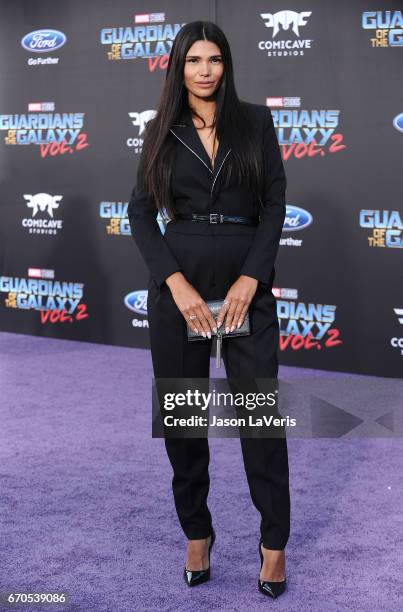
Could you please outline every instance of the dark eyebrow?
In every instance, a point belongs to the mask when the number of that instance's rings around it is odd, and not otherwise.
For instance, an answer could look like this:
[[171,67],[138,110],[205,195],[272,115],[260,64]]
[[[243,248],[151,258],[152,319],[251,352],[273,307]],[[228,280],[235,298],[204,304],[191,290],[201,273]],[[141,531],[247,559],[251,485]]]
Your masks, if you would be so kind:
[[[221,54],[217,54],[215,55],[211,55],[209,59],[218,57],[222,57],[222,55]],[[190,58],[190,57],[193,58],[200,58],[200,56],[194,55],[188,55],[185,57]]]

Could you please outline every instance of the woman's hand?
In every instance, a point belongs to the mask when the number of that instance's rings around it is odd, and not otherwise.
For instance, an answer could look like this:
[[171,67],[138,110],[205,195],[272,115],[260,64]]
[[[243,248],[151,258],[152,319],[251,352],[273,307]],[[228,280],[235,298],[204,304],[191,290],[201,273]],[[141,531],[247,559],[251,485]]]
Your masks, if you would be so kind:
[[242,325],[250,304],[256,292],[258,284],[258,280],[254,278],[245,275],[241,275],[230,288],[227,294],[217,319],[218,328],[225,321],[225,333],[231,332]]
[[197,333],[201,333],[205,337],[211,338],[211,331],[217,332],[216,323],[210,310],[203,299],[194,287],[188,282],[183,274],[179,271],[172,274],[166,279],[166,283],[171,291],[174,301],[185,319],[187,324]]

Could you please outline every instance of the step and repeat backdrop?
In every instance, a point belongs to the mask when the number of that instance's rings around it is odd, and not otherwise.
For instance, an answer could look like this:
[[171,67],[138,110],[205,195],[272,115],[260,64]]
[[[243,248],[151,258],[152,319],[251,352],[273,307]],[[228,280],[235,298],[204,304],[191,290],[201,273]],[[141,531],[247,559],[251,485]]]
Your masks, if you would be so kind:
[[[155,114],[172,43],[181,26],[193,20],[212,20],[223,29],[231,45],[239,98],[271,108],[288,179],[287,212],[276,269],[275,292],[281,332],[280,364],[401,378],[403,373],[403,18],[400,1],[241,1],[90,1],[0,0],[0,137],[0,330],[20,333],[146,348],[149,343],[146,301],[148,272],[132,238],[127,217],[127,205],[134,185],[145,125]],[[159,219],[161,232],[165,231],[163,219]]]

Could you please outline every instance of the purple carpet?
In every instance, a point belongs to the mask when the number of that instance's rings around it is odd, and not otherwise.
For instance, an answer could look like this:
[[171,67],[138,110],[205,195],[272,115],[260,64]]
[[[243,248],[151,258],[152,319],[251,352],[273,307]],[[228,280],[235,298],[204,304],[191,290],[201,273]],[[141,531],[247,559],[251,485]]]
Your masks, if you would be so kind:
[[[250,611],[266,608],[291,611],[403,611],[403,446],[401,438],[288,439],[291,486],[291,534],[286,550],[288,591],[275,601],[265,597],[257,591],[259,517],[251,502],[242,461],[239,439],[210,439],[211,459],[209,505],[218,537],[211,556],[211,581],[189,590],[182,577],[187,542],[177,520],[171,489],[172,471],[161,439],[151,439],[151,359],[149,351],[7,333],[0,333],[1,443],[0,447],[1,517],[0,592],[66,592],[71,600],[66,606],[23,606],[13,609],[107,611],[229,610]],[[397,400],[394,380],[340,374],[340,389],[345,397],[362,389],[363,402],[369,402],[366,390],[374,381],[386,407]],[[290,379],[302,376],[337,376],[333,373],[282,367],[278,376]],[[211,376],[217,377],[212,360]]]

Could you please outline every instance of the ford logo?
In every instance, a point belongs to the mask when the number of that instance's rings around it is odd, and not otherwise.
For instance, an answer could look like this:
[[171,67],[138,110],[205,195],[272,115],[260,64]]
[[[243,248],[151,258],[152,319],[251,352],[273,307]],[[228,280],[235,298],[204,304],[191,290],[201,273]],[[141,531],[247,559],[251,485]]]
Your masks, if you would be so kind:
[[286,214],[284,223],[283,227],[283,231],[293,231],[303,229],[307,227],[312,223],[313,217],[309,212],[302,208],[296,206],[288,205],[286,207]]
[[131,310],[141,315],[147,315],[147,302],[148,290],[139,290],[130,293],[125,296],[124,301],[125,305]]
[[403,132],[403,113],[401,113],[394,118],[393,123],[394,127],[398,130]]
[[53,51],[63,46],[67,39],[66,35],[61,31],[50,29],[41,29],[29,33],[24,36],[21,41],[22,47],[28,51],[40,53]]

